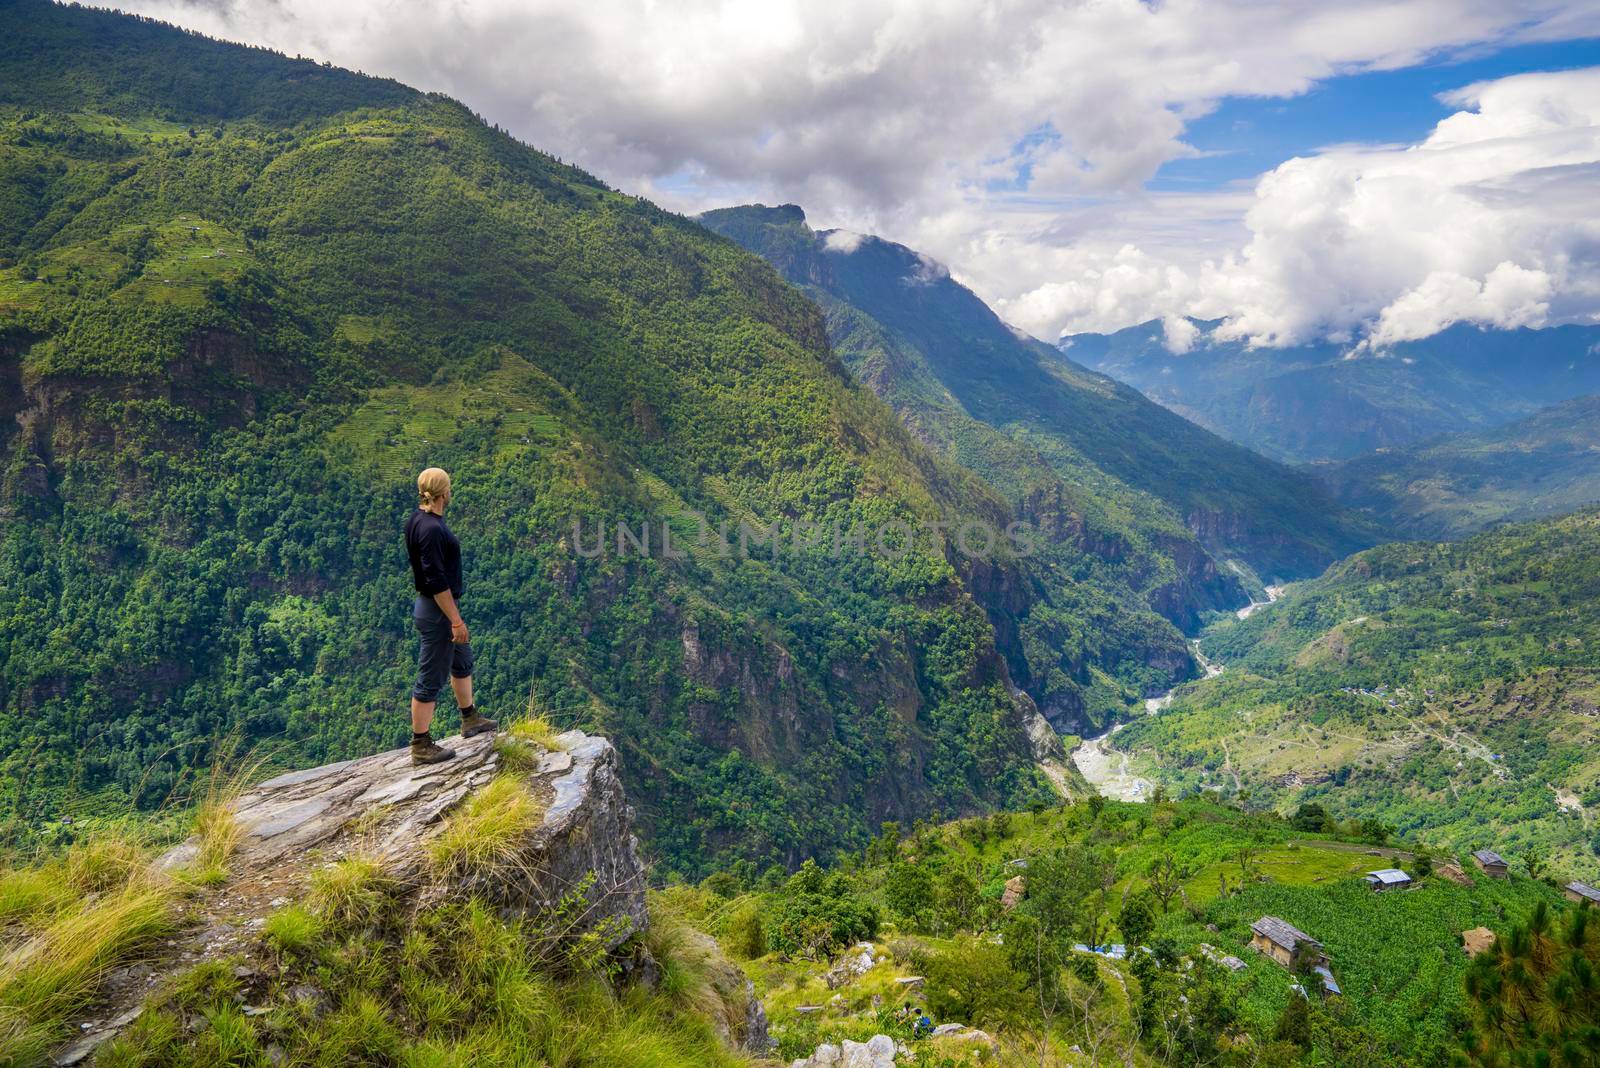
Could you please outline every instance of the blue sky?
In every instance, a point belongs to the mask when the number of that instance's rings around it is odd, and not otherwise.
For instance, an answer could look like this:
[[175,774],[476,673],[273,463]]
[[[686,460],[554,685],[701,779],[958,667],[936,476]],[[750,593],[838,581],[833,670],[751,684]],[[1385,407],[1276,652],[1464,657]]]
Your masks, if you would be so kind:
[[1188,123],[1185,141],[1206,154],[1200,158],[1174,160],[1165,164],[1147,186],[1153,191],[1190,192],[1212,189],[1266,172],[1290,157],[1310,155],[1325,146],[1342,143],[1413,143],[1425,137],[1435,124],[1457,109],[1440,102],[1438,95],[1467,85],[1530,71],[1555,71],[1600,65],[1600,38],[1526,45],[1491,51],[1479,48],[1466,57],[1448,58],[1402,69],[1337,76],[1322,82],[1303,95],[1287,98],[1229,97],[1211,114]]

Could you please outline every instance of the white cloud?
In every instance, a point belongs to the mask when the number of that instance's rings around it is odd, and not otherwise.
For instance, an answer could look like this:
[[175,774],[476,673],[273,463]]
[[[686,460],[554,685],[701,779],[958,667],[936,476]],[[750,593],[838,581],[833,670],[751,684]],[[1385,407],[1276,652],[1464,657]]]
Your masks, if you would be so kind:
[[1506,327],[1592,319],[1600,308],[1600,226],[1591,209],[1600,180],[1600,68],[1553,74],[1518,75],[1451,94],[1450,102],[1475,108],[1448,116],[1423,143],[1403,148],[1343,148],[1288,161],[1262,178],[1245,221],[1253,235],[1239,256],[1203,267],[1192,312],[1232,317],[1218,333],[1274,345],[1371,325],[1374,345],[1423,336],[1458,321]]
[[[1476,298],[1442,280],[1463,313],[1480,317],[1517,295],[1487,277],[1501,262],[1551,278],[1546,318],[1566,315],[1582,273],[1556,260],[1572,250],[1531,217],[1553,216],[1552,195],[1579,204],[1586,177],[1539,174],[1528,160],[1557,158],[1585,111],[1566,89],[1534,84],[1473,86],[1452,98],[1465,115],[1439,127],[1428,153],[1441,164],[1398,165],[1399,153],[1355,148],[1290,162],[1264,178],[1243,230],[1248,189],[1203,196],[1148,195],[1141,187],[1165,161],[1196,154],[1184,140],[1185,124],[1230,95],[1293,96],[1336,74],[1401,67],[1450,50],[1600,34],[1600,10],[1586,0],[1285,0],[1268,6],[1251,0],[1003,0],[979,6],[962,0],[518,0],[123,0],[130,9],[214,34],[304,54],[452,94],[519,136],[622,187],[687,212],[739,201],[800,202],[815,223],[879,233],[936,256],[1019,326],[1046,337],[1063,328],[1101,329],[1205,307],[1235,315],[1252,338],[1284,338],[1376,318],[1439,271],[1476,283]],[[1395,262],[1376,262],[1365,238],[1413,203],[1447,229],[1442,241],[1408,229]],[[1352,241],[1352,263],[1329,274],[1301,260],[1319,236]],[[1474,238],[1431,202],[1442,193],[1494,232]],[[1448,180],[1447,153],[1473,157],[1477,185]],[[1280,292],[1288,282],[1329,287],[1310,299]],[[1389,317],[1400,331],[1426,319],[1401,307]],[[1371,180],[1385,166],[1395,170],[1392,197]],[[1534,255],[1507,243],[1531,235],[1547,239]],[[1473,244],[1472,255],[1440,254],[1431,244]]]
[[1112,250],[1095,245],[1095,233],[1127,226],[1125,215],[1111,215],[1055,252],[1055,274],[1000,301],[1010,318],[1040,333],[1110,329],[1157,317],[1227,318],[1216,335],[1276,346],[1322,337],[1366,350],[1425,336],[1456,322],[1508,327],[1600,321],[1600,220],[1592,209],[1600,182],[1600,67],[1584,70],[1514,76],[1448,93],[1445,101],[1465,109],[1444,119],[1426,139],[1412,146],[1337,146],[1310,157],[1291,159],[1261,177],[1242,207],[1243,235],[1191,205],[1180,227],[1190,243],[1169,242],[1158,228]]
[[841,229],[827,231],[824,237],[824,247],[826,251],[849,255],[855,252],[865,239],[865,235],[852,231]]
[[945,265],[920,252],[916,252],[917,263],[910,273],[902,280],[911,285],[929,285],[950,277],[950,271]]
[[1179,316],[1168,316],[1162,321],[1164,344],[1168,351],[1175,355],[1182,355],[1190,351],[1200,334],[1199,328],[1192,320]]

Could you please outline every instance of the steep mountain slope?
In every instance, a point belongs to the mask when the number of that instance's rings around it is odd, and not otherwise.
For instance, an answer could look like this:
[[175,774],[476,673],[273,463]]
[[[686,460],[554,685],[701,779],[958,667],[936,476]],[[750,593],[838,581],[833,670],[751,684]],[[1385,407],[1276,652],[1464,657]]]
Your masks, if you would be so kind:
[[1402,449],[1382,451],[1342,462],[1319,465],[1315,472],[1342,502],[1367,514],[1384,527],[1418,537],[1460,537],[1496,522],[1530,519],[1577,510],[1600,502],[1600,397],[1588,396],[1557,404],[1511,424],[1476,433],[1452,435]]
[[[978,478],[926,450],[831,354],[819,311],[756,256],[508,138],[443,97],[105,12],[18,0],[0,5],[0,477],[0,771],[9,833],[28,836],[55,814],[158,805],[184,791],[222,733],[278,748],[284,765],[361,755],[401,738],[413,651],[409,580],[398,538],[418,468],[437,463],[456,475],[451,520],[468,545],[466,612],[479,653],[479,690],[492,713],[536,705],[563,726],[589,726],[615,738],[648,842],[674,866],[693,870],[723,855],[787,861],[860,839],[878,821],[1021,802],[1045,793],[1028,733],[1039,721],[1019,683],[1043,700],[1079,701],[1102,663],[1169,679],[1189,667],[1176,636],[1156,636],[1173,661],[1151,670],[1146,646],[1119,647],[1116,615],[1029,614],[1042,581],[1003,542],[984,559],[955,551],[947,532],[969,522],[1004,529],[1013,510]],[[852,535],[938,522],[947,533],[899,554],[851,550]],[[698,518],[780,534],[741,553],[696,539]],[[803,522],[839,528],[845,548],[788,537]],[[648,557],[614,533],[650,523]],[[662,517],[674,519],[675,554],[662,552]]]
[[[1308,479],[1208,434],[1100,375],[1090,373],[1039,341],[1017,334],[940,266],[912,250],[874,237],[810,230],[800,208],[741,207],[707,212],[701,221],[764,256],[823,306],[835,348],[853,372],[885,398],[919,436],[985,477],[1026,510],[1045,505],[1073,516],[1076,547],[1125,567],[1130,583],[1167,617],[1188,624],[1198,610],[1233,605],[1241,598],[1229,560],[1240,562],[1269,580],[1315,572],[1342,553],[1368,542]],[[1139,573],[1174,568],[1182,590],[1154,586]]]
[[1162,324],[1154,321],[1107,335],[1085,334],[1062,338],[1061,348],[1076,360],[1143,391],[1147,396],[1233,441],[1286,461],[1344,459],[1377,449],[1403,447],[1441,434],[1491,428],[1576,396],[1600,392],[1600,326],[1579,326],[1503,331],[1456,325],[1426,339],[1398,344],[1380,353],[1353,353],[1350,344],[1320,343],[1280,349],[1251,349],[1242,343],[1213,340],[1214,323],[1190,322],[1199,331],[1187,352],[1170,352]]
[[1547,521],[1502,527],[1460,542],[1395,543],[1356,554],[1313,581],[1292,585],[1276,605],[1211,627],[1201,639],[1206,653],[1227,666],[1223,675],[1182,688],[1169,708],[1118,733],[1117,746],[1137,751],[1144,771],[1177,788],[1242,789],[1279,807],[1314,799],[1336,817],[1376,819],[1432,842],[1459,848],[1489,847],[1592,876],[1600,872],[1600,843],[1592,811],[1600,802],[1600,630],[1600,512],[1591,511]]

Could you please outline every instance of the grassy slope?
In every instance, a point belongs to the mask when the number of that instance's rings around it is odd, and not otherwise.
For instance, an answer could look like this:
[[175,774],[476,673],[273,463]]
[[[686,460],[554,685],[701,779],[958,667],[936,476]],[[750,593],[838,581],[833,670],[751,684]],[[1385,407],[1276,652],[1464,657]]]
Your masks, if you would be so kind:
[[977,809],[1039,792],[987,607],[1014,657],[1029,642],[1041,679],[1063,692],[1100,685],[1097,655],[1057,635],[1074,627],[1100,641],[1093,618],[1019,620],[1034,581],[1003,557],[977,575],[938,545],[902,557],[835,560],[823,549],[736,564],[704,551],[678,561],[575,557],[572,518],[636,521],[696,509],[717,522],[1007,521],[1007,504],[974,476],[928,452],[832,358],[818,311],[761,262],[729,243],[491,130],[453,100],[103,12],[23,1],[4,5],[0,53],[0,416],[4,502],[0,740],[10,833],[30,835],[52,816],[161,804],[230,730],[293,765],[352,755],[401,741],[412,650],[408,580],[396,541],[413,471],[432,462],[454,470],[459,494],[451,519],[469,544],[468,611],[478,648],[480,690],[491,710],[533,703],[566,724],[588,724],[618,739],[647,832],[672,863],[693,869],[724,851],[787,861],[855,839],[877,818]]
[[1170,709],[1119,734],[1119,745],[1140,750],[1152,772],[1177,787],[1235,789],[1234,772],[1255,799],[1283,807],[1314,799],[1340,817],[1376,818],[1422,838],[1459,847],[1492,846],[1510,855],[1530,851],[1563,872],[1591,877],[1599,870],[1593,807],[1600,799],[1600,674],[1594,657],[1600,514],[1589,512],[1554,520],[1501,528],[1458,543],[1401,543],[1359,553],[1316,580],[1292,586],[1281,602],[1244,620],[1218,623],[1202,639],[1208,653],[1229,666],[1223,677],[1185,687]]
[[[1459,932],[1482,924],[1500,930],[1527,917],[1538,902],[1557,905],[1555,888],[1519,875],[1505,882],[1478,877],[1466,888],[1435,876],[1410,893],[1373,894],[1359,875],[1388,861],[1364,854],[1360,843],[1299,832],[1278,819],[1195,800],[1153,806],[1108,802],[1097,816],[1085,806],[954,824],[909,835],[891,854],[878,850],[847,871],[845,885],[895,921],[894,869],[907,862],[930,873],[936,898],[959,872],[979,887],[979,902],[956,914],[881,930],[878,954],[888,960],[840,991],[838,1000],[820,979],[822,965],[768,955],[745,962],[764,997],[785,1056],[823,1039],[861,1036],[896,1025],[872,1007],[874,992],[891,1005],[905,993],[892,979],[916,972],[917,953],[961,953],[963,933],[998,931],[1006,922],[997,900],[1017,861],[1061,852],[1111,880],[1102,897],[1099,880],[1085,882],[1086,896],[1073,913],[1082,924],[1099,916],[1104,941],[1122,940],[1114,922],[1123,902],[1150,886],[1150,864],[1167,856],[1183,871],[1183,893],[1157,921],[1154,941],[1181,958],[1199,956],[1202,943],[1245,960],[1245,970],[1215,976],[1238,1015],[1235,1027],[1265,1046],[1292,994],[1286,971],[1247,949],[1249,923],[1267,913],[1285,918],[1323,940],[1346,996],[1313,1008],[1318,1035],[1310,1063],[1431,1064],[1455,1046],[1466,1009]],[[1102,1032],[1111,1034],[1102,1057],[1160,1063],[1128,1024],[1126,990],[1138,996],[1139,984],[1127,962],[1096,961],[1103,983],[1091,1028],[1063,1013],[1051,1038],[1058,1055]],[[777,908],[783,892],[750,892],[727,899],[680,891],[691,912],[733,947],[742,914]],[[1009,1050],[1019,1048],[1031,1027],[1026,999],[991,1020],[974,1021],[998,1033]],[[1249,852],[1250,878],[1242,878],[1239,851]],[[798,1006],[826,1005],[822,1013],[800,1014]],[[1317,848],[1322,843],[1355,846],[1351,851]]]
[[[537,914],[514,916],[476,898],[460,897],[419,906],[415,894],[358,851],[334,863],[310,857],[296,880],[306,891],[253,924],[229,956],[194,962],[161,944],[184,927],[246,920],[229,909],[230,885],[205,899],[197,884],[227,883],[193,870],[159,871],[144,840],[157,828],[131,819],[114,834],[95,835],[34,862],[0,868],[0,1063],[12,1068],[40,1068],[75,1035],[79,1019],[104,1017],[106,985],[125,964],[142,964],[158,977],[136,1020],[92,1055],[96,1068],[353,1065],[452,1068],[473,1064],[538,1064],[601,1068],[739,1068],[755,1061],[730,1045],[744,1036],[748,998],[737,971],[658,900],[649,901],[650,929],[613,957],[603,952],[604,932],[574,936],[578,896]],[[544,811],[515,771],[504,771],[448,818],[428,849],[430,861],[442,881],[494,878]],[[552,729],[544,722],[524,721],[501,745],[507,768],[534,760]],[[643,960],[653,961],[655,982],[617,982],[621,959]],[[112,999],[127,996],[110,982]]]
[[1492,430],[1451,436],[1400,450],[1382,452],[1318,468],[1317,473],[1346,505],[1361,510],[1386,526],[1414,537],[1461,537],[1498,522],[1527,520],[1591,506],[1600,500],[1600,446],[1595,433],[1600,424],[1600,397],[1581,397],[1542,410],[1525,419]]

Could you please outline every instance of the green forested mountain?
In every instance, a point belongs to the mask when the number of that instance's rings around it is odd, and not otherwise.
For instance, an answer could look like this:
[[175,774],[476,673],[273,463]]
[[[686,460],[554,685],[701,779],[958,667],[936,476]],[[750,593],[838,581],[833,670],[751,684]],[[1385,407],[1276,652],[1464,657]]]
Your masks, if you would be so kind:
[[1318,465],[1316,472],[1340,500],[1390,529],[1414,537],[1458,537],[1502,521],[1526,520],[1600,504],[1600,397],[1586,396],[1552,406],[1516,422],[1485,431],[1453,435],[1401,449],[1380,451],[1343,462]]
[[1170,351],[1161,322],[1154,321],[1110,334],[1083,334],[1061,339],[1062,351],[1233,441],[1286,461],[1344,460],[1378,449],[1399,449],[1448,433],[1478,432],[1526,417],[1541,408],[1600,391],[1600,327],[1571,325],[1542,329],[1491,330],[1460,323],[1424,339],[1398,343],[1377,353],[1353,349],[1351,343],[1318,342],[1282,348],[1259,348],[1214,338],[1215,322],[1192,322],[1198,333],[1184,352]]
[[1063,357],[1056,349],[1013,330],[941,266],[903,245],[841,231],[813,232],[797,206],[751,206],[707,212],[701,221],[765,256],[824,308],[835,349],[854,373],[887,400],[919,437],[985,477],[1030,515],[1045,510],[1070,518],[1073,549],[1105,562],[1158,611],[1188,626],[1199,612],[1240,603],[1240,577],[1230,560],[1269,581],[1316,572],[1337,556],[1373,541],[1305,477],[1215,437],[1126,388]]
[[[1075,580],[999,548],[982,560],[952,550],[948,530],[966,521],[1005,527],[1014,510],[977,477],[925,448],[832,355],[819,310],[753,254],[498,133],[451,99],[111,13],[18,0],[0,5],[0,508],[0,815],[12,836],[33,834],[50,818],[158,806],[180,797],[225,734],[297,766],[399,743],[415,646],[400,529],[422,465],[450,468],[458,488],[450,519],[468,547],[466,612],[479,653],[479,691],[492,714],[534,705],[561,725],[587,725],[617,740],[646,834],[672,867],[693,868],[740,856],[788,861],[858,839],[881,820],[1023,802],[1047,792],[1025,732],[1038,721],[1019,685],[1049,706],[1118,701],[1190,669],[1179,637],[1159,620],[1124,622],[1115,603],[1074,596]],[[888,524],[948,523],[945,534],[902,554],[835,552],[825,543],[721,555],[713,540],[677,559],[661,557],[661,516],[675,516],[680,546],[694,541],[696,511],[714,525],[823,523],[868,535]],[[655,552],[591,555],[599,522],[651,523]]]
[[1600,513],[1590,511],[1554,520],[1502,527],[1461,542],[1399,542],[1356,554],[1313,581],[1292,585],[1276,605],[1211,626],[1201,640],[1206,653],[1227,666],[1223,675],[1180,689],[1171,707],[1118,733],[1117,747],[1139,753],[1137,763],[1177,790],[1201,786],[1284,807],[1314,801],[1335,817],[1371,819],[1432,842],[1459,848],[1492,848],[1508,856],[1526,856],[1552,871],[1591,878],[1600,871],[1600,839],[1593,816],[1600,799],[1600,615]]

